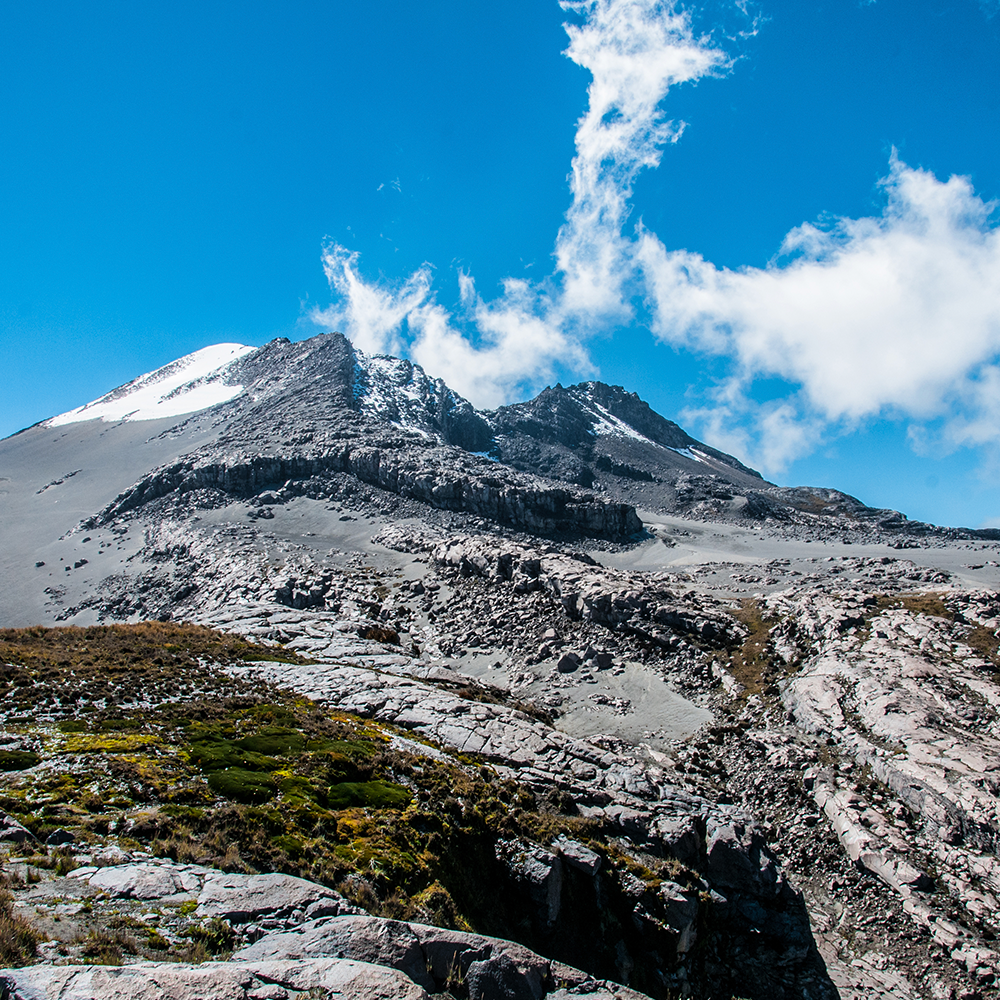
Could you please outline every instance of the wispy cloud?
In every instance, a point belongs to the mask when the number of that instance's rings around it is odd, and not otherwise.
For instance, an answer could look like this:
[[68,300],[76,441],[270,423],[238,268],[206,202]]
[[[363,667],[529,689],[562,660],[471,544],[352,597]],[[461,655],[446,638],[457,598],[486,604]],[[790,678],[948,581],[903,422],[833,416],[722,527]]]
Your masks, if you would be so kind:
[[359,255],[336,243],[331,243],[323,251],[323,266],[328,281],[337,301],[325,309],[314,309],[310,314],[312,321],[319,325],[344,331],[361,350],[371,353],[392,353],[403,349],[400,334],[401,326],[410,314],[424,306],[431,294],[432,277],[431,268],[426,264],[397,286],[365,282],[359,273],[357,264]]
[[457,316],[438,304],[432,288],[430,268],[425,265],[396,288],[363,280],[356,255],[333,243],[324,252],[324,267],[338,302],[311,315],[315,323],[344,330],[361,349],[372,351],[402,350],[478,404],[491,405],[508,399],[518,388],[548,380],[556,364],[581,373],[592,371],[585,345],[586,333],[631,319],[636,273],[631,257],[635,244],[621,232],[627,220],[633,181],[641,169],[658,165],[664,144],[678,139],[684,125],[668,120],[659,106],[671,86],[725,70],[729,59],[709,38],[696,35],[688,15],[659,0],[568,0],[560,6],[582,22],[565,26],[570,40],[565,55],[592,73],[587,111],[578,122],[570,185],[572,201],[555,243],[556,274],[535,283],[508,278],[502,296],[488,304],[475,294],[471,279],[463,276],[463,312]]
[[707,38],[695,36],[689,16],[668,5],[640,0],[565,0],[560,6],[585,18],[583,25],[566,25],[570,41],[565,55],[592,73],[587,111],[578,123],[570,184],[573,200],[557,239],[556,260],[563,282],[563,312],[621,321],[632,315],[626,288],[633,277],[632,243],[623,233],[634,181],[640,170],[658,166],[664,145],[679,139],[685,125],[668,119],[660,107],[671,86],[723,71],[729,66],[729,58]]
[[[452,313],[437,301],[428,264],[395,286],[363,280],[357,255],[334,243],[325,250],[324,265],[337,301],[311,317],[318,323],[343,330],[365,351],[406,353],[478,404],[491,406],[551,377],[556,366],[588,373],[587,336],[626,324],[643,323],[669,344],[729,359],[729,375],[686,413],[707,439],[774,473],[825,439],[879,415],[909,419],[914,442],[934,439],[940,448],[1000,443],[1000,233],[993,220],[993,206],[977,196],[968,178],[953,176],[945,182],[892,156],[883,186],[886,204],[881,216],[802,225],[788,233],[774,261],[766,268],[721,269],[693,252],[668,250],[652,231],[629,225],[633,184],[642,169],[656,168],[667,145],[678,140],[685,125],[667,118],[662,106],[671,87],[728,72],[732,60],[708,37],[696,33],[689,15],[672,3],[655,0],[564,0],[560,6],[579,20],[567,26],[567,56],[592,74],[586,113],[578,120],[570,183],[571,202],[555,241],[555,273],[538,281],[509,278],[500,297],[484,302],[469,275],[460,274],[461,306]],[[755,402],[754,385],[761,379],[780,379],[786,390],[766,403]]]

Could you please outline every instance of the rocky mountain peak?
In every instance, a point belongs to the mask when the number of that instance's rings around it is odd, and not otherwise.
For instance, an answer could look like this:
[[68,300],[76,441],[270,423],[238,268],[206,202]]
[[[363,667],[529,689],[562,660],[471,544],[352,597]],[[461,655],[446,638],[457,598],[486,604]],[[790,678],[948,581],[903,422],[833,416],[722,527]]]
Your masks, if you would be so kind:
[[429,377],[422,367],[408,360],[385,355],[368,355],[352,347],[354,356],[353,399],[358,411],[373,419],[438,437],[443,443],[452,444],[474,452],[488,450],[492,442],[492,430],[470,402],[451,389],[442,379]]

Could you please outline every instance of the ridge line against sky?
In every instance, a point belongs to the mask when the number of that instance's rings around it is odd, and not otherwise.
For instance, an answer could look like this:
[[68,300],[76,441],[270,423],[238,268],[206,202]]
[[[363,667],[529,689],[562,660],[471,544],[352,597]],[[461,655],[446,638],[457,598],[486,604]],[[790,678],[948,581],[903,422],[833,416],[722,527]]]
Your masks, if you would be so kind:
[[[337,301],[310,314],[316,325],[343,330],[364,350],[408,355],[481,407],[509,401],[524,384],[552,380],[557,364],[583,376],[595,373],[586,348],[594,332],[640,323],[667,344],[729,359],[729,370],[701,404],[681,413],[708,441],[772,475],[828,440],[882,415],[906,419],[911,445],[917,448],[997,447],[1000,442],[1000,239],[993,203],[983,202],[965,176],[940,180],[930,171],[908,166],[893,149],[882,185],[886,201],[881,216],[804,223],[789,232],[768,267],[719,268],[696,253],[669,249],[638,219],[628,231],[633,183],[640,172],[658,167],[665,145],[681,140],[685,124],[668,119],[664,104],[672,87],[728,73],[734,60],[711,36],[695,32],[689,12],[657,0],[563,0],[560,6],[580,21],[567,23],[567,57],[591,72],[587,111],[578,122],[570,182],[571,202],[555,241],[555,272],[538,282],[508,277],[501,296],[488,302],[477,293],[472,275],[460,270],[461,310],[457,316],[437,302],[431,268],[426,264],[400,283],[365,281],[359,254],[332,240],[324,251],[324,268]],[[754,381],[783,379],[786,391],[764,402],[753,398]],[[743,3],[747,34],[757,26]]]
[[207,345],[311,337],[319,328],[344,327],[362,347],[408,355],[481,405],[531,396],[547,383],[596,378],[635,391],[657,411],[782,483],[830,486],[923,520],[974,526],[1000,523],[1000,349],[996,197],[1000,199],[1000,0],[701,0],[683,5],[645,0],[510,0],[506,5],[414,5],[406,0],[375,0],[365,7],[314,0],[279,9],[261,0],[232,5],[107,3],[97,7],[24,5],[9,9],[0,43],[0,121],[9,155],[0,160],[0,366],[7,376],[0,404],[0,435],[62,413]]

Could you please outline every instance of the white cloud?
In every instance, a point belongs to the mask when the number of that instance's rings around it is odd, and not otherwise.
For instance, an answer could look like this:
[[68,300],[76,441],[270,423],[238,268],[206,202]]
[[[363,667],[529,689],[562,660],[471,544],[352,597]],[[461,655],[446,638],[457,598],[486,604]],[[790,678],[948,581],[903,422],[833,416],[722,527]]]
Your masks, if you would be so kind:
[[424,265],[396,288],[366,282],[360,277],[357,267],[358,255],[337,244],[331,244],[324,249],[323,264],[327,279],[338,298],[337,302],[323,310],[315,309],[310,314],[311,320],[318,325],[344,331],[361,350],[370,353],[396,353],[401,349],[400,328],[409,314],[423,306],[431,294],[432,275],[429,265]]
[[582,333],[631,318],[635,270],[631,257],[635,243],[622,235],[634,178],[641,169],[658,165],[663,145],[678,138],[683,127],[666,119],[658,106],[671,86],[724,70],[728,58],[706,38],[695,36],[688,15],[659,0],[574,0],[560,5],[583,19],[579,25],[567,25],[569,58],[592,72],[588,109],[578,123],[571,181],[572,202],[556,239],[556,275],[536,283],[510,278],[495,302],[485,303],[475,293],[471,276],[458,275],[464,315],[457,317],[435,302],[429,268],[426,264],[397,289],[363,280],[358,269],[358,256],[335,244],[324,252],[324,268],[338,302],[310,315],[315,323],[343,330],[363,351],[405,353],[481,406],[507,401],[516,390],[552,379],[555,364],[591,374]]
[[503,297],[492,303],[486,303],[477,295],[471,278],[461,275],[462,304],[471,312],[474,325],[479,333],[479,342],[474,345],[453,324],[451,316],[437,304],[430,304],[410,314],[409,324],[414,337],[409,353],[412,358],[465,396],[484,406],[496,406],[509,400],[519,385],[528,377],[535,381],[552,381],[554,360],[579,372],[589,371],[589,361],[583,348],[548,319],[548,304],[540,301],[536,289],[526,281],[506,279]]
[[[1000,437],[1000,408],[994,401],[996,369],[990,366],[1000,351],[1000,231],[989,224],[992,207],[977,197],[968,179],[956,176],[942,183],[931,173],[906,166],[894,156],[884,185],[889,200],[879,218],[841,219],[825,230],[806,223],[788,234],[781,249],[784,257],[765,269],[724,270],[687,251],[667,251],[653,233],[641,233],[636,258],[644,272],[655,332],[665,341],[731,357],[735,368],[729,387],[745,387],[757,377],[777,377],[801,387],[786,399],[802,420],[848,426],[881,414],[923,420],[945,417],[945,435],[958,444]],[[784,423],[787,459],[811,448],[810,437],[799,435],[793,420]]]

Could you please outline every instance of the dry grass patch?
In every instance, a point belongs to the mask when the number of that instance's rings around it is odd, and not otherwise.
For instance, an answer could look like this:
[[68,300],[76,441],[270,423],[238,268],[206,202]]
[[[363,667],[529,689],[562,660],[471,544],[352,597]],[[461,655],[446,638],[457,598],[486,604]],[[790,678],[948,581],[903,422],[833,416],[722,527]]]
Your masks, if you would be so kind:
[[7,968],[25,966],[33,963],[40,936],[28,920],[13,911],[13,899],[7,878],[0,874],[0,966]]

